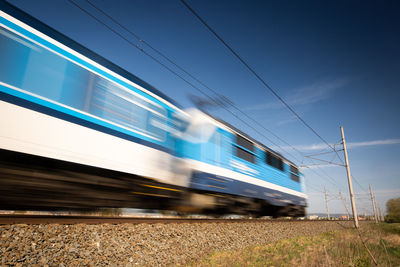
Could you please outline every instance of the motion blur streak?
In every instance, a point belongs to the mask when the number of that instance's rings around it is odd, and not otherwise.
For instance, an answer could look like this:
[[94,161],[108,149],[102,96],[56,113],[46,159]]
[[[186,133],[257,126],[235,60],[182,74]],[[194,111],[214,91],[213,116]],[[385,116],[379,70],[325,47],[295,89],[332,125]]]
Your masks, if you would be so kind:
[[0,172],[0,209],[88,209],[108,207],[140,208],[216,214],[238,213],[259,216],[304,216],[307,197],[302,190],[303,178],[296,165],[279,154],[223,121],[195,109],[184,111],[177,107],[170,99],[142,80],[57,32],[7,3],[0,2],[0,94]]

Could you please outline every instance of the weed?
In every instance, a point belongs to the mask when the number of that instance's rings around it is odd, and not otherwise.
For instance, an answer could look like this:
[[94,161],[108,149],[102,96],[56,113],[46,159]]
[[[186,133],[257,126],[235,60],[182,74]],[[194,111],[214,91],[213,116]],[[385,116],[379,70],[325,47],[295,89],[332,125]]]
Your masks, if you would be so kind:
[[376,226],[375,227],[382,230],[383,231],[387,233],[390,233],[400,235],[400,223],[381,223]]
[[[325,233],[313,236],[300,236],[295,238],[282,240],[262,246],[252,247],[237,251],[233,251],[215,252],[205,259],[195,264],[197,266],[295,266],[299,267],[306,266],[352,266],[363,267],[376,266],[370,255],[375,258],[379,266],[400,266],[400,224],[382,224],[376,225],[368,224],[364,224],[360,232],[364,242],[361,242],[358,232],[352,229]],[[367,252],[366,247],[370,250],[371,255]]]

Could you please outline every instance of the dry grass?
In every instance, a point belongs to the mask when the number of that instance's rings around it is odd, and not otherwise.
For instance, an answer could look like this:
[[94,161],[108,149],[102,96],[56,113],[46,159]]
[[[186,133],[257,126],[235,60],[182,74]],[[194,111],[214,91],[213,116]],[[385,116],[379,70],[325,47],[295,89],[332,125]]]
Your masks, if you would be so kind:
[[[314,266],[376,266],[374,262],[361,241],[357,232],[353,229],[346,229],[344,230],[321,234],[313,236],[305,236],[283,240],[263,246],[252,247],[239,251],[232,251],[216,252],[200,262],[193,263],[194,266],[298,266],[296,267]],[[392,224],[368,225],[364,224],[360,231],[365,244],[371,252],[379,266],[400,266],[400,224]]]

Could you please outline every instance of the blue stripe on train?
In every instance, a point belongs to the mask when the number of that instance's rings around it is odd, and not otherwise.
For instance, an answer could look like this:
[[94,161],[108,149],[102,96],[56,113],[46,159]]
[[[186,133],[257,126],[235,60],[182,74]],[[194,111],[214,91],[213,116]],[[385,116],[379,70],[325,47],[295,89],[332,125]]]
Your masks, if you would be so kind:
[[248,183],[225,177],[209,173],[195,171],[192,175],[189,187],[194,189],[210,191],[229,194],[236,195],[253,198],[263,199],[269,202],[270,204],[278,206],[283,206],[290,204],[302,206],[306,206],[305,198],[300,197],[275,190]]
[[76,124],[117,137],[133,142],[149,147],[168,153],[172,153],[171,150],[164,146],[153,143],[131,135],[126,134],[116,130],[94,123],[54,109],[23,99],[17,97],[0,91],[0,100],[16,105],[32,110],[60,119]]
[[22,99],[27,101],[33,103],[52,109],[66,115],[70,115],[77,118],[82,120],[88,123],[92,123],[120,133],[125,135],[129,135],[135,138],[141,139],[150,143],[154,143],[160,146],[164,144],[160,141],[144,136],[139,133],[137,133],[107,122],[71,109],[30,95],[10,88],[2,85],[0,85],[0,92],[9,95],[13,95],[18,99]]
[[1,23],[14,30],[35,41],[47,48],[52,50],[57,53],[65,57],[70,60],[72,60],[81,65],[109,79],[126,88],[128,88],[136,93],[141,95],[164,107],[164,108],[172,110],[172,108],[159,100],[150,96],[144,92],[125,82],[115,77],[107,72],[100,69],[96,67],[84,60],[66,51],[52,43],[48,41],[43,39],[27,30],[9,21],[4,18],[0,17],[0,23]]
[[149,84],[138,77],[132,74],[118,66],[101,56],[54,29],[45,24],[39,20],[11,4],[4,1],[0,1],[0,9],[10,15],[50,37],[93,60],[101,65],[130,80],[151,92],[166,100],[179,108],[179,104]]

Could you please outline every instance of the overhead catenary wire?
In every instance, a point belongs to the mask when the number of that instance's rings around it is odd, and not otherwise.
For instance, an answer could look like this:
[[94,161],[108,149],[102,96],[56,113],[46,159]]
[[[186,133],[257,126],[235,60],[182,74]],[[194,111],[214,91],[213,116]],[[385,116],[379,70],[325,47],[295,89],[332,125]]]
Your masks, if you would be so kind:
[[[352,178],[360,188],[362,190],[365,192],[367,192],[367,191],[358,181],[354,176],[353,173],[351,176]],[[334,146],[336,150],[336,145],[342,145],[342,149],[338,150],[335,151],[343,151],[344,149],[343,145],[343,141],[341,140],[339,141],[338,141]]]
[[[182,67],[172,60],[167,56],[143,39],[138,35],[120,23],[110,15],[106,12],[88,0],[86,0],[87,3],[97,10],[116,24],[136,38],[138,40],[147,46],[169,62],[184,73],[204,87],[215,94],[216,96],[221,97],[221,96],[218,92],[207,85],[199,79],[187,71]],[[233,103],[228,97],[227,99],[229,100],[227,104],[229,105],[256,124],[263,129],[268,132],[283,143],[284,143],[304,157],[304,156],[300,151],[269,129],[253,118],[251,117],[235,105]],[[282,147],[277,145],[280,149],[286,151]],[[297,161],[300,161],[292,155],[290,156],[294,157]]]
[[[359,203],[358,206],[360,209],[362,211],[370,214],[371,213],[370,202],[369,204],[370,198],[368,195],[371,193],[356,193],[357,196],[355,197]],[[337,194],[332,193],[325,189],[326,191],[326,197],[326,201],[339,201],[341,200],[346,209],[346,211],[349,215],[349,211],[346,205],[347,205],[347,198],[342,195],[341,191]],[[360,195],[365,196],[363,197],[356,197]]]
[[[211,88],[196,77],[191,74],[172,60],[163,53],[150,44],[138,35],[120,23],[115,19],[103,10],[88,0],[85,1],[94,8],[112,21],[120,27],[129,33],[142,43],[146,45],[173,65],[197,82],[212,92],[217,96],[220,97],[221,95],[213,89]],[[260,123],[256,120],[251,117],[244,112],[235,105],[229,100],[228,104],[247,118],[254,122],[260,127],[266,131],[298,153],[304,158],[304,154],[300,151],[273,132]],[[268,142],[269,141],[290,155],[295,159],[300,162],[297,158],[278,145],[267,138]]]
[[[80,6],[72,0],[67,0],[72,4],[104,26],[118,36],[143,53],[175,75],[181,79],[206,97],[211,101],[215,102],[217,104],[216,100],[211,97],[206,93],[198,87],[193,84],[163,63],[159,60],[154,57],[147,52],[141,47],[123,36],[123,35],[116,31],[105,23],[89,12]],[[223,107],[226,110],[237,119],[246,125],[265,138],[274,145],[278,147],[294,158],[298,160],[295,156],[290,153],[274,142],[272,140],[256,129],[250,124],[239,117],[234,113],[228,109]],[[139,38],[143,43],[143,40]]]
[[334,151],[328,151],[326,152],[322,152],[308,155],[304,156],[306,157],[311,157],[323,155],[334,153]]
[[[328,175],[327,174],[325,179],[323,176],[324,180],[328,182],[334,186],[338,188],[336,189],[340,189],[340,187],[336,184],[335,180],[330,176]],[[308,170],[311,170],[315,174],[320,177],[322,177],[322,176],[315,171],[316,170],[310,169]]]
[[[230,51],[260,82],[285,106],[311,131],[321,140],[337,154],[337,151],[319,134],[291,107],[266,81],[259,75],[257,73],[235,50],[225,41],[222,38],[195,10],[187,4],[185,0],[180,0],[184,5],[194,16],[198,18],[205,27],[211,32],[212,32],[215,37]],[[338,156],[338,157],[343,164],[342,159]]]
[[[142,43],[146,45],[169,62],[182,71],[187,75],[206,88],[217,96],[220,96],[220,94],[201,81],[196,77],[191,74],[172,60],[160,51],[150,44],[144,40],[137,34],[120,23],[115,19],[90,1],[86,0],[90,5],[108,18],[123,29],[129,33]],[[292,149],[298,153],[303,157],[306,156],[300,151],[267,128],[241,110],[235,105],[230,101],[227,103],[236,110],[255,123],[260,127],[268,132],[276,138],[287,145]],[[290,155],[298,161],[300,161],[297,158],[278,145],[277,145],[280,149],[284,151]],[[313,172],[319,176],[314,170]],[[328,177],[333,181],[333,178]],[[276,145],[273,141],[272,143]]]
[[358,181],[354,176],[353,174],[352,177],[352,178],[360,188],[362,191],[367,192],[367,191]]
[[305,187],[313,189],[315,192],[316,193],[318,193],[323,194],[324,192],[320,190],[316,187],[314,186],[308,185]]
[[[159,64],[178,77],[205,96],[211,101],[216,102],[212,97],[180,75],[162,62],[144,50],[143,47],[134,43],[102,21],[94,15],[89,12],[85,9],[80,6],[72,0],[67,0],[72,4],[91,17],[134,47]],[[129,33],[137,39],[141,43],[139,44],[144,44],[154,51],[194,80],[218,96],[220,96],[217,92],[202,82],[177,64],[168,57],[144,40],[138,35],[124,26],[111,16],[88,0],[86,0],[87,3],[104,15],[120,27]],[[302,156],[304,157],[303,153],[288,143],[270,130],[265,127],[242,111],[233,104],[229,103],[233,108],[251,120],[255,122],[262,128],[270,133],[282,142],[286,144]],[[223,107],[226,110],[236,118],[249,127],[265,138],[270,142],[284,151],[289,155],[299,161],[296,157],[274,142],[241,118],[227,108]],[[328,180],[331,184],[339,188],[333,178],[332,178],[324,172],[324,175],[330,179],[330,181]],[[317,175],[320,176],[315,170],[309,169]]]

